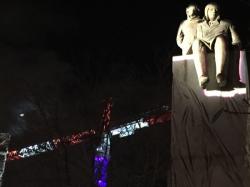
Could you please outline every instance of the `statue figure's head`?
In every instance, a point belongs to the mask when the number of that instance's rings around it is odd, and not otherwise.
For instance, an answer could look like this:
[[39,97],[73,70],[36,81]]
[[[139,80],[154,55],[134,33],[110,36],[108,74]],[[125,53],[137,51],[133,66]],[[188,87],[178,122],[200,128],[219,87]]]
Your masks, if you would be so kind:
[[209,21],[213,21],[219,19],[220,17],[219,11],[219,7],[217,3],[210,3],[206,5],[204,12],[205,18],[204,16],[205,20]]
[[187,19],[191,20],[195,18],[199,17],[199,13],[200,11],[197,5],[193,4],[191,4],[186,7],[186,11]]

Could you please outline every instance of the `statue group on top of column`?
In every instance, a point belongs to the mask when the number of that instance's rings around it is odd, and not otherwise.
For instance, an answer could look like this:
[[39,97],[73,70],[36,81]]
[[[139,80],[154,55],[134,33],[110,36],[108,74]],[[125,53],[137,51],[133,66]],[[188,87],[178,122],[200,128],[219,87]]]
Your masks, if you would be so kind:
[[216,78],[218,85],[221,89],[227,85],[226,70],[225,66],[229,52],[229,50],[232,46],[239,51],[240,49],[241,42],[233,24],[230,21],[221,19],[220,14],[219,6],[215,3],[210,3],[205,6],[204,15],[203,19],[200,19],[199,14],[199,9],[195,4],[189,5],[186,9],[187,19],[180,24],[177,34],[176,40],[178,45],[182,50],[182,55],[192,54],[193,52],[195,66],[198,77],[199,83],[202,89],[205,89],[209,81],[208,73],[207,68],[207,52],[214,52],[215,56]]

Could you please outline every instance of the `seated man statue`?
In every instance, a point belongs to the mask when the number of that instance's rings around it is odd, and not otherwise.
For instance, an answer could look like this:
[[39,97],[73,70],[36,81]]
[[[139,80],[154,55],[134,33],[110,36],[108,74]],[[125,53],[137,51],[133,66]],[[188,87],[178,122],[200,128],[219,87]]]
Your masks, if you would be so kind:
[[206,5],[204,13],[204,21],[203,21],[197,25],[197,39],[193,43],[192,47],[194,56],[195,67],[198,75],[199,83],[202,89],[205,89],[209,80],[207,71],[206,56],[207,52],[214,51],[215,55],[216,79],[217,83],[220,88],[226,86],[227,82],[225,71],[225,66],[231,43],[235,49],[240,50],[240,40],[234,26],[229,22],[231,21],[221,20],[218,5],[214,3],[210,3]]
[[199,9],[195,4],[191,4],[187,6],[186,11],[187,19],[183,21],[182,22],[179,27],[178,30],[176,38],[177,45],[182,49],[182,55],[192,54],[192,46],[193,42],[196,37],[196,34],[197,24],[202,21],[201,20],[199,16]]

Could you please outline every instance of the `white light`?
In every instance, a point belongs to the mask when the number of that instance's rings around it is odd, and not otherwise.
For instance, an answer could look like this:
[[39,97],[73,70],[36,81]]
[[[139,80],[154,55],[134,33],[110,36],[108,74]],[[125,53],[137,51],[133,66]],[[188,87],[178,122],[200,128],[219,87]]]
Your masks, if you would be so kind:
[[20,113],[19,115],[20,117],[24,117],[24,113]]
[[213,97],[233,97],[238,94],[239,95],[246,94],[246,88],[235,88],[234,90],[228,91],[211,90],[207,91],[209,90],[204,90],[205,97],[206,96],[211,97],[215,96]]
[[119,135],[121,137],[125,137],[131,135],[133,135],[135,130],[138,129],[144,128],[145,127],[149,127],[148,122],[143,122],[143,118],[139,119],[141,120],[129,122],[124,124],[117,128],[112,130],[111,131],[112,136]]

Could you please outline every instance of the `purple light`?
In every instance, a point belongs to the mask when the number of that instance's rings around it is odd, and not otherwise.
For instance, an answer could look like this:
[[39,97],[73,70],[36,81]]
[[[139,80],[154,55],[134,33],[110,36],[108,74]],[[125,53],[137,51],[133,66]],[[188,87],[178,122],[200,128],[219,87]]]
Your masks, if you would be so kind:
[[95,173],[94,171],[96,178],[96,183],[98,187],[106,187],[107,185],[107,181],[106,183],[107,178],[107,174],[109,159],[104,156],[95,156],[95,163],[94,167],[95,169]]
[[98,182],[98,187],[106,187],[107,185],[108,184],[104,181],[100,180]]
[[96,162],[102,162],[104,159],[104,157],[102,156],[96,156],[95,159]]

